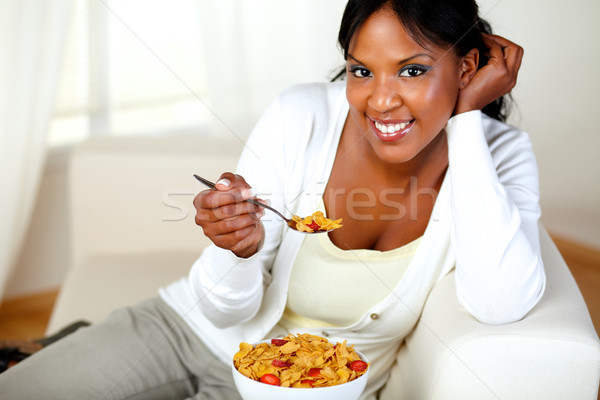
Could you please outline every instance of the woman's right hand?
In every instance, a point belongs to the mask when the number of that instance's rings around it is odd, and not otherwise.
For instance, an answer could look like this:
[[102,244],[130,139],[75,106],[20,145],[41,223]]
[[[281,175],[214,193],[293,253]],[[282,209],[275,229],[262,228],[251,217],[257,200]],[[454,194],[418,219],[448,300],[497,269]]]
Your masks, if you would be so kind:
[[259,219],[265,214],[263,208],[245,201],[256,196],[254,191],[241,176],[230,173],[223,173],[216,184],[217,190],[206,190],[199,193],[193,201],[196,211],[195,221],[197,225],[201,226],[206,236],[218,247],[232,251],[238,257],[247,258],[257,253],[264,239],[264,229]]
[[455,114],[475,110],[480,110],[488,104],[509,93],[516,85],[518,73],[520,68],[524,52],[522,47],[500,36],[495,35],[483,34],[483,39],[488,48],[489,58],[486,65],[480,68],[474,75],[467,86],[460,91],[455,109]]

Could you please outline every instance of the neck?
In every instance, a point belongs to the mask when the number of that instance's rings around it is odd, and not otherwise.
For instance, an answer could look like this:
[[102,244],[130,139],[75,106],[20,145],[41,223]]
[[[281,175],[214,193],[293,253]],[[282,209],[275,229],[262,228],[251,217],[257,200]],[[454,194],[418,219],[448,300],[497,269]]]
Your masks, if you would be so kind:
[[418,187],[424,187],[439,188],[445,174],[448,164],[448,152],[447,139],[445,131],[441,131],[426,147],[410,160],[399,164],[391,164],[375,157],[368,157],[373,163],[373,167],[378,171],[377,175],[383,178],[387,182],[397,187],[408,187],[414,179],[418,179]]

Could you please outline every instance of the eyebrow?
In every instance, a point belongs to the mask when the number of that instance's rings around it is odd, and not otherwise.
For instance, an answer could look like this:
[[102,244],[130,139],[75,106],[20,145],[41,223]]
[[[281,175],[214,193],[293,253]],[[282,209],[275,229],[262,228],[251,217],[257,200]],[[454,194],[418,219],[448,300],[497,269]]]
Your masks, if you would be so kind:
[[[406,63],[413,59],[418,57],[423,56],[427,57],[435,61],[432,56],[429,55],[424,53],[420,53],[415,55],[414,55],[407,58],[399,61],[398,64],[399,65]],[[352,54],[348,53],[348,57],[353,59],[356,62],[363,65],[367,65],[366,64],[354,57]]]

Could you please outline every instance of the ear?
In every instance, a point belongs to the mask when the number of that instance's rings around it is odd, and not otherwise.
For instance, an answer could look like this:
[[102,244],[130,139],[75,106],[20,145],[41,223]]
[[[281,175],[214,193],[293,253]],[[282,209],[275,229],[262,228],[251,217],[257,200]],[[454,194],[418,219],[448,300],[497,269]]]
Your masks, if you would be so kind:
[[474,48],[461,59],[459,67],[459,78],[460,82],[459,85],[459,89],[463,89],[470,83],[478,68],[479,56],[479,49]]

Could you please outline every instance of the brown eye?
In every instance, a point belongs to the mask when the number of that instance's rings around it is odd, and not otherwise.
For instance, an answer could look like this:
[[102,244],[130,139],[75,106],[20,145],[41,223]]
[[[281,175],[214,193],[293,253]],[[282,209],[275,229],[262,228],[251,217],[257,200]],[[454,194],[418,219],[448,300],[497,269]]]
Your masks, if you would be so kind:
[[367,69],[363,67],[353,67],[350,69],[350,73],[359,78],[366,78],[372,76],[371,72]]
[[410,65],[405,67],[400,71],[399,75],[403,77],[416,77],[421,75],[429,70],[430,69],[423,66],[417,65]]

